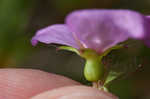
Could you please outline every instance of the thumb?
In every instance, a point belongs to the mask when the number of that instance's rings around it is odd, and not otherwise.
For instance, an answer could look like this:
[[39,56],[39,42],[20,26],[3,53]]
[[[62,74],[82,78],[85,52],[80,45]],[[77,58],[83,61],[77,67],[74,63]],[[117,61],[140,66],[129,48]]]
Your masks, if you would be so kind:
[[104,92],[94,88],[83,86],[71,86],[67,87],[63,87],[55,89],[54,90],[45,92],[33,97],[32,99],[118,99],[117,97],[112,95],[112,94]]

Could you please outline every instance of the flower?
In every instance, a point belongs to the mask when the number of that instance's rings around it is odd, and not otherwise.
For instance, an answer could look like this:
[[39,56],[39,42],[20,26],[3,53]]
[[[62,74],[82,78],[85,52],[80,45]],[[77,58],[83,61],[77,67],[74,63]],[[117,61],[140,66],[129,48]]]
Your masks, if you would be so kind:
[[134,11],[128,10],[107,10],[91,9],[89,10],[81,10],[72,12],[72,13],[67,16],[64,24],[58,24],[52,25],[43,29],[39,30],[36,34],[32,39],[32,44],[35,45],[39,42],[42,42],[47,44],[54,43],[70,46],[79,50],[84,49],[90,49],[94,50],[99,53],[102,53],[108,49],[118,44],[119,43],[124,41],[130,38],[141,40],[143,40],[146,44],[150,46],[150,17],[148,16],[144,16],[144,15]]

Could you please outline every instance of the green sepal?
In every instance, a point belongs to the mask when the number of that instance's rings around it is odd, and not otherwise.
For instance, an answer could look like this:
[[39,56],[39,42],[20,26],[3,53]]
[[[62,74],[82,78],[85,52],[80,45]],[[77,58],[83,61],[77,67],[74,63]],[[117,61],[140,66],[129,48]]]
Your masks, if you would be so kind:
[[117,72],[119,73],[111,71],[108,73],[108,74],[104,84],[104,86],[108,87],[106,86],[112,82],[112,81],[116,79],[123,74],[120,72],[121,73]]
[[64,50],[65,50],[69,51],[74,52],[79,55],[80,55],[80,52],[75,48],[68,46],[61,46],[57,49]]
[[102,57],[106,56],[108,54],[113,50],[119,49],[124,47],[123,46],[121,43],[120,45],[112,46],[114,47],[110,48],[104,52],[101,56]]

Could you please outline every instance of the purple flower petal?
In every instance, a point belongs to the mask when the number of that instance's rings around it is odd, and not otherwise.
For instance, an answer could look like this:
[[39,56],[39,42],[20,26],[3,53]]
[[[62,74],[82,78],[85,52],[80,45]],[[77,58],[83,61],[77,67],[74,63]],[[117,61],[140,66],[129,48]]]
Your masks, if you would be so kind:
[[66,19],[66,23],[68,27],[80,41],[84,46],[86,48],[91,48],[97,51],[98,52],[102,52],[111,47],[119,43],[128,39],[128,38],[143,39],[144,39],[147,34],[148,30],[147,25],[149,25],[148,21],[147,23],[147,18],[141,14],[134,11],[124,10],[82,10],[80,11],[76,11],[70,14]]
[[79,48],[72,34],[66,26],[67,25],[61,24],[56,24],[58,25],[53,25],[38,31],[34,37],[33,37],[31,41],[32,43],[32,45],[36,45],[38,42],[39,41],[47,44],[54,43],[65,45],[71,46],[75,48]]
[[145,21],[146,26],[145,27],[147,28],[146,32],[148,33],[145,33],[145,37],[143,39],[144,43],[149,47],[150,47],[150,16],[146,16],[146,23]]

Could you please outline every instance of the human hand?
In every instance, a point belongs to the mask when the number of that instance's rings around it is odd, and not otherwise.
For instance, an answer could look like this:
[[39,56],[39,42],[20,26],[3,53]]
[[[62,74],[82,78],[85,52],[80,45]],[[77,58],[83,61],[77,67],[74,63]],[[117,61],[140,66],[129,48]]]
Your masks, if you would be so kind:
[[98,90],[93,88],[84,86],[77,82],[62,76],[48,73],[42,71],[30,69],[0,69],[0,99],[116,99],[118,98],[112,95],[112,94],[101,91]]

